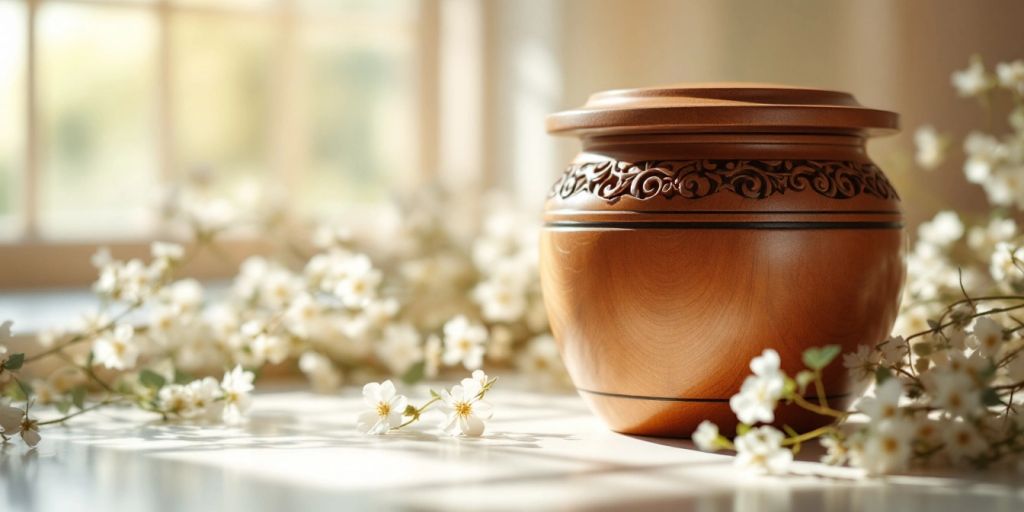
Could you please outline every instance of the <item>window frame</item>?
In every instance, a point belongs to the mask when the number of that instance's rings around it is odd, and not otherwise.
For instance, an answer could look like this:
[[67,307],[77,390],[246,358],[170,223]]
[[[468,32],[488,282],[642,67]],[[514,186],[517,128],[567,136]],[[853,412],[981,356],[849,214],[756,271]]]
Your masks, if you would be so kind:
[[[294,77],[288,62],[295,54],[294,35],[299,14],[296,0],[277,0],[273,7],[256,9],[186,4],[171,0],[134,1],[128,0],[15,0],[25,5],[25,29],[24,163],[20,181],[22,195],[18,233],[14,239],[0,242],[0,290],[79,286],[86,285],[96,279],[96,269],[90,264],[90,255],[100,246],[110,247],[116,257],[145,257],[153,240],[167,236],[167,227],[158,227],[151,235],[119,239],[52,240],[40,237],[41,160],[39,138],[37,20],[40,7],[45,4],[69,4],[108,8],[153,10],[160,31],[157,37],[157,177],[164,182],[171,182],[176,166],[173,135],[174,129],[172,88],[174,64],[170,26],[173,14],[198,13],[227,16],[246,15],[272,17],[275,21],[273,36],[282,47],[272,64],[276,69],[271,98],[272,107],[278,114],[290,108],[288,89]],[[417,112],[413,116],[416,120],[415,156],[409,161],[418,171],[420,181],[435,178],[439,167],[439,143],[440,109],[438,102],[440,74],[439,36],[443,5],[463,1],[416,0],[414,25],[416,50],[413,58]],[[199,278],[223,278],[233,275],[244,256],[268,252],[269,244],[252,236],[219,241],[219,257],[199,257],[185,270],[188,275]],[[296,146],[286,125],[273,127],[270,165],[273,178],[289,182],[296,179],[287,172],[289,153]]]

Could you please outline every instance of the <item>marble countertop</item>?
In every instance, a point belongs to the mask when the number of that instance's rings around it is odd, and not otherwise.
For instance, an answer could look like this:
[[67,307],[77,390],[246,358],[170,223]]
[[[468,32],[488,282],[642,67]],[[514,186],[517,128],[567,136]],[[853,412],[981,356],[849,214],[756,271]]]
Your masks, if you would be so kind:
[[354,431],[354,418],[363,407],[357,390],[351,388],[334,397],[287,390],[257,394],[250,421],[244,426],[200,426],[162,423],[131,409],[100,411],[76,418],[69,426],[44,429],[41,446],[29,451],[21,442],[3,447],[0,460],[0,511],[159,511],[209,510],[254,512],[268,510],[682,510],[995,510],[1018,511],[1024,509],[1024,487],[1020,478],[980,474],[899,476],[885,479],[856,479],[853,470],[797,462],[792,477],[754,476],[736,469],[727,455],[701,453],[685,441],[631,437],[609,432],[587,411],[578,396],[495,390],[491,395],[496,414],[482,439],[457,439],[438,436],[431,425],[382,437],[366,437]]

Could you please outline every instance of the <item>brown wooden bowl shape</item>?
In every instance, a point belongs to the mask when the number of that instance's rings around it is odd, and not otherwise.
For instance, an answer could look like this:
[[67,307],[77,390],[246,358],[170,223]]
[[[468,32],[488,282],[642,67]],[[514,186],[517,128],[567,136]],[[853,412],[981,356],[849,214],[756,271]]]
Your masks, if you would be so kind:
[[[896,128],[895,114],[860,108],[848,94],[774,86],[729,84],[618,91],[593,96],[587,108],[551,116],[548,129],[580,135],[585,148],[554,186],[547,205],[541,243],[541,276],[545,301],[555,338],[574,384],[589,405],[614,431],[642,435],[688,437],[704,418],[715,422],[727,433],[737,424],[728,402],[750,372],[749,361],[768,347],[779,351],[783,369],[791,376],[804,367],[800,356],[809,347],[838,343],[845,353],[886,338],[896,317],[904,274],[905,241],[898,195],[863,150],[866,135]],[[850,388],[841,364],[833,363],[824,375],[833,405],[848,405]],[[788,406],[779,410],[776,421],[803,430],[828,420]]]

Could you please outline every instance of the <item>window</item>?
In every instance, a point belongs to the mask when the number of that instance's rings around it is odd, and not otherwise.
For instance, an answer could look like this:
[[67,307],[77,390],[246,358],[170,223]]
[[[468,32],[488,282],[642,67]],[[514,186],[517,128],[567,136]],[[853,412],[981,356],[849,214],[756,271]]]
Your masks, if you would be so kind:
[[297,213],[329,215],[345,208],[368,208],[386,198],[396,184],[408,183],[435,166],[429,159],[436,121],[436,4],[427,0],[0,0],[0,254],[19,255],[26,250],[104,243],[141,244],[162,230],[154,208],[164,185],[193,172],[209,172],[227,192],[258,184],[283,193]]

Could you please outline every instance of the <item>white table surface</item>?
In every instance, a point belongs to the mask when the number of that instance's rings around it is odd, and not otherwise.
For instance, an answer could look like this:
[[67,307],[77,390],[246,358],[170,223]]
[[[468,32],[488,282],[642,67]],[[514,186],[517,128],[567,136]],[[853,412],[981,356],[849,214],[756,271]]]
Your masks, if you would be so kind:
[[240,427],[179,425],[154,421],[150,416],[128,409],[92,413],[75,419],[69,426],[44,429],[42,445],[30,451],[21,443],[5,447],[0,458],[0,511],[180,511],[441,510],[907,510],[950,511],[1024,510],[1024,487],[1020,478],[983,474],[891,477],[887,479],[856,480],[851,471],[798,462],[795,476],[777,477],[754,476],[735,469],[729,456],[695,451],[689,442],[624,436],[607,431],[585,408],[579,397],[510,391],[497,388],[491,396],[497,414],[482,439],[456,439],[437,436],[431,426],[382,437],[366,437],[353,430],[354,418],[363,407],[356,388],[331,396],[286,391],[257,394],[250,422]]

